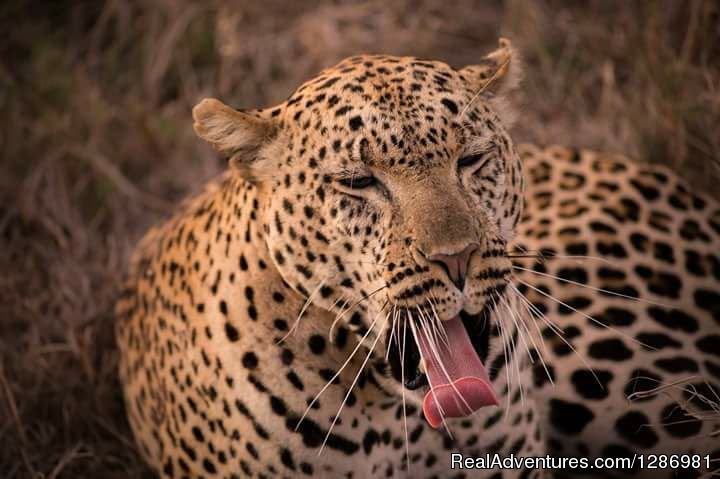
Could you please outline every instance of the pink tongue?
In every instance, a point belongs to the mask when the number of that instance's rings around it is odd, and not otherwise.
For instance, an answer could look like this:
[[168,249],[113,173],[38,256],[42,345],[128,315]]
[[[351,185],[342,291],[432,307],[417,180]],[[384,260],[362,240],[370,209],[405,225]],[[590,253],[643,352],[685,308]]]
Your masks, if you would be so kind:
[[[438,428],[442,423],[444,417],[465,417],[481,407],[498,404],[486,370],[470,341],[469,337],[460,317],[457,316],[447,321],[441,321],[446,335],[440,334],[438,339],[434,340],[435,348],[431,348],[425,327],[417,329],[420,350],[426,366],[426,371],[431,388],[423,399],[423,409],[426,419],[433,428]],[[447,345],[444,337],[447,336]]]

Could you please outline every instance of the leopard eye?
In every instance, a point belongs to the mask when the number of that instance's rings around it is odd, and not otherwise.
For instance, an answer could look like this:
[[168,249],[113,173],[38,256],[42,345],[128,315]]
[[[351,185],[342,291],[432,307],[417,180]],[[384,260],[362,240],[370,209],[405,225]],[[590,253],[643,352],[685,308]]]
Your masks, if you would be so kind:
[[484,153],[479,153],[470,155],[460,158],[457,165],[458,169],[462,168],[466,168],[477,165],[479,163],[484,160],[486,161],[488,158],[487,152],[482,152]]
[[363,189],[367,188],[376,184],[377,182],[376,178],[372,176],[366,176],[362,177],[352,177],[340,179],[338,181],[341,185],[350,189]]

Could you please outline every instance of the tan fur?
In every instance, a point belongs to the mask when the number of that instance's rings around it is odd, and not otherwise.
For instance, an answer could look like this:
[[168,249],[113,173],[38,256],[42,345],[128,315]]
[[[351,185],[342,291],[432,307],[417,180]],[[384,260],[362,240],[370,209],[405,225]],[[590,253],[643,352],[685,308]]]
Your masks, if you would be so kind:
[[[487,453],[545,456],[547,433],[563,455],[612,453],[636,439],[619,422],[628,407],[624,394],[629,373],[656,358],[634,345],[631,353],[645,362],[597,360],[599,366],[611,369],[615,382],[608,385],[606,403],[586,417],[595,400],[577,396],[575,356],[568,359],[547,325],[531,316],[513,287],[524,282],[552,287],[553,294],[571,302],[582,293],[529,272],[513,271],[510,255],[516,246],[564,248],[577,229],[585,235],[574,242],[618,242],[613,251],[634,248],[632,232],[679,244],[678,234],[695,235],[700,227],[710,243],[696,249],[705,259],[703,277],[695,275],[674,307],[701,318],[702,328],[682,339],[687,354],[714,341],[705,327],[715,321],[707,299],[717,294],[711,271],[719,241],[720,208],[706,198],[696,198],[669,172],[617,166],[628,160],[556,148],[521,147],[522,160],[508,133],[507,95],[519,76],[519,65],[510,43],[502,38],[499,48],[475,65],[456,70],[443,63],[400,57],[364,55],[347,59],[302,85],[282,104],[262,110],[239,112],[213,99],[202,100],[193,110],[194,129],[234,166],[139,243],[125,291],[116,308],[121,378],[131,426],[142,455],[164,477],[408,477],[447,477],[451,450],[475,457]],[[470,417],[446,422],[454,439],[429,427],[420,412],[424,390],[407,389],[388,360],[393,328],[427,315],[439,321],[470,314],[487,334],[487,346],[480,346],[501,408],[483,408]],[[578,344],[591,356],[596,340],[626,339],[621,330],[596,330],[581,313],[570,318],[550,301],[528,294],[537,304],[545,302],[550,320],[579,329]],[[647,264],[647,254],[636,251],[611,278],[616,284],[634,286],[652,300],[661,300],[634,267]],[[530,348],[549,336],[545,359],[555,367],[559,388],[546,391],[531,364]],[[463,252],[469,245],[478,246],[468,260],[466,282],[459,286],[434,256]],[[644,314],[648,304],[598,296],[594,290],[590,301],[601,315],[610,305]],[[635,181],[647,182],[652,178],[663,199],[645,206]],[[645,319],[629,326],[630,335],[646,330],[681,337]],[[680,249],[674,266],[651,264],[685,281]],[[544,470],[505,470],[501,477],[543,477]],[[700,434],[687,436],[699,452],[712,426],[702,426]],[[577,258],[555,258],[554,271],[577,266]],[[647,405],[655,420],[667,405],[662,397]],[[692,360],[711,373],[714,359],[697,353]],[[674,212],[675,194],[694,207],[688,212]],[[658,222],[674,225],[667,237],[654,231]],[[677,191],[658,187],[661,172]],[[496,471],[475,471],[470,477],[492,477]],[[634,204],[641,204],[642,216],[634,217]],[[530,206],[523,216],[523,197]]]

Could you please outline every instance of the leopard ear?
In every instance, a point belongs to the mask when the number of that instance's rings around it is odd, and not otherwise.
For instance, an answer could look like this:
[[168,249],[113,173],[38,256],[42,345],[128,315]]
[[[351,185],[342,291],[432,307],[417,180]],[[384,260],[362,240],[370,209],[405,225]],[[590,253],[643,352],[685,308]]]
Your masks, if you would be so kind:
[[507,38],[499,38],[499,48],[485,56],[478,64],[468,65],[459,71],[471,85],[475,91],[491,95],[498,95],[512,90],[518,86],[522,76],[521,62],[515,50]]
[[522,65],[519,56],[507,38],[499,38],[499,48],[484,57],[478,64],[469,65],[459,70],[475,94],[480,96],[493,107],[501,119],[507,127],[512,126],[517,117],[515,107],[516,99],[511,94],[518,86],[522,78]]
[[248,177],[254,176],[252,171],[259,159],[262,147],[269,143],[275,136],[277,132],[277,126],[275,121],[255,113],[236,110],[215,99],[205,98],[192,109],[194,122],[193,127],[198,136],[211,144],[215,150],[230,159],[230,165],[238,170],[248,173]]

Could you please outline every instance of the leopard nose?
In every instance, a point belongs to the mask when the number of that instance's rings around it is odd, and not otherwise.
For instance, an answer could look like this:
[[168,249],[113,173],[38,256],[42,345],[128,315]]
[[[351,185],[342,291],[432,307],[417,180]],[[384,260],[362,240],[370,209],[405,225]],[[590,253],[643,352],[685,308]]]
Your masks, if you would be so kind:
[[471,243],[459,252],[450,254],[434,254],[426,257],[428,260],[438,264],[445,269],[448,276],[455,286],[462,292],[465,282],[468,267],[472,253],[479,247],[476,243]]

